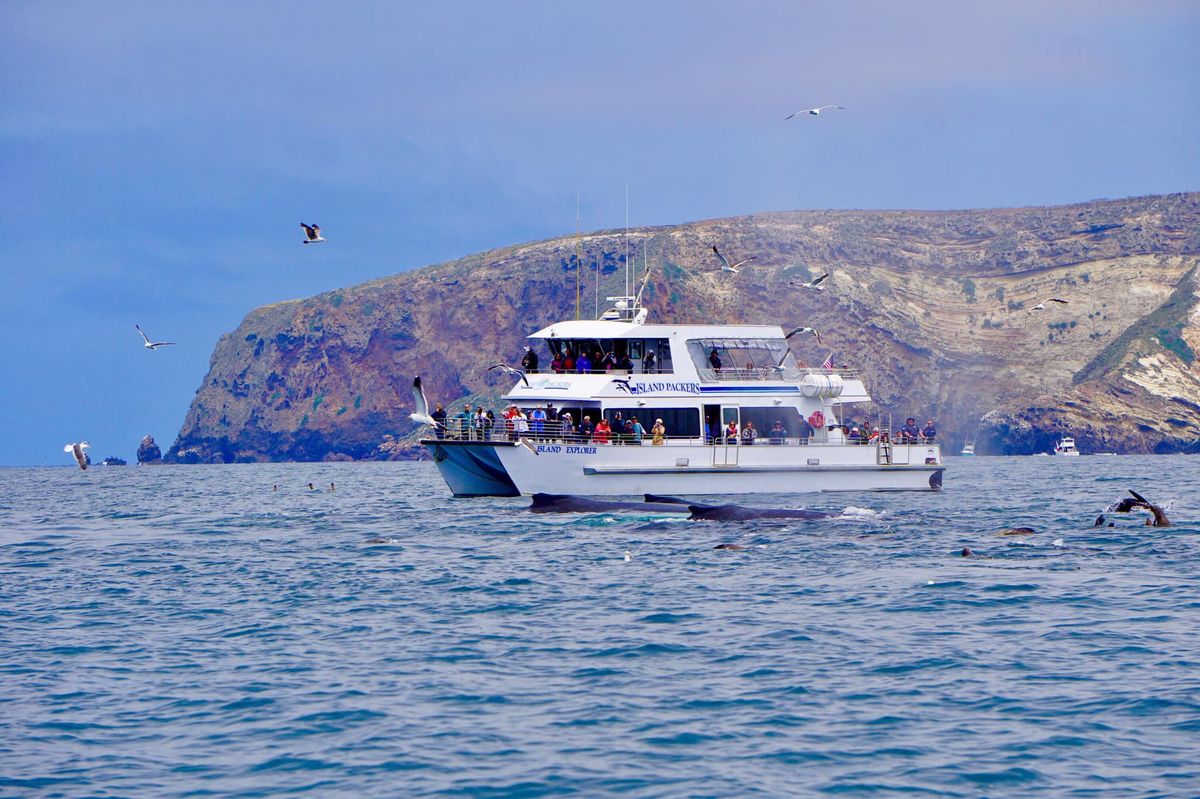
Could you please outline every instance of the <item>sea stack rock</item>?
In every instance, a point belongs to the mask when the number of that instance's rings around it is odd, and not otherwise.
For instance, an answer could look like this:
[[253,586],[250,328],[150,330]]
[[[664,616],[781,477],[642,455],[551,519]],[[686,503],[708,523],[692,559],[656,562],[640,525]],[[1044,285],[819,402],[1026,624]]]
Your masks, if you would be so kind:
[[160,449],[151,435],[147,435],[142,440],[137,452],[137,460],[139,464],[158,464],[162,463],[162,454]]

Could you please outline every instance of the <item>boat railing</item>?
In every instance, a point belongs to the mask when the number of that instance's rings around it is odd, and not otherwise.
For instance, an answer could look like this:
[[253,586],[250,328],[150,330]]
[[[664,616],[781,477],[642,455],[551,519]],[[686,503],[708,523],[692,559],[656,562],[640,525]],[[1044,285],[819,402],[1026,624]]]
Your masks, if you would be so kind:
[[773,381],[797,382],[809,375],[836,375],[846,378],[859,376],[860,369],[829,369],[806,367],[787,367],[763,366],[761,367],[731,368],[724,367],[720,369],[704,368],[698,370],[700,382]]
[[[533,422],[526,422],[527,429],[515,430],[506,420],[498,419],[492,427],[480,428],[457,419],[447,419],[445,428],[435,431],[436,438],[453,441],[500,442],[515,442],[522,439],[538,443],[581,445],[654,445],[652,432],[646,431],[639,440],[632,434],[612,432],[588,435],[575,431],[564,431],[553,422],[544,422],[539,430]],[[868,438],[854,439],[830,435],[830,431],[821,428],[809,437],[788,436],[773,439],[768,435],[760,435],[748,442],[740,437],[676,436],[664,436],[661,443],[666,446],[711,446],[720,447],[743,446],[869,446],[876,447],[927,446],[937,443],[937,439],[920,436],[913,438],[896,436],[881,445],[879,441]]]

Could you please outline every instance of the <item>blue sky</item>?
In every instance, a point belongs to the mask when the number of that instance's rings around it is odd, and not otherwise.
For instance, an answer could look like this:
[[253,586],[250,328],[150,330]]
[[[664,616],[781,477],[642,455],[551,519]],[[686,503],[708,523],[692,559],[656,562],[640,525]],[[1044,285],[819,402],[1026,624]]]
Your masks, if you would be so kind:
[[[624,224],[624,183],[630,183],[632,224],[666,224],[770,210],[825,208],[952,208],[1042,204],[1200,189],[1200,7],[1194,3],[1027,2],[823,3],[288,3],[26,2],[7,2],[0,37],[0,331],[5,343],[0,371],[0,465],[67,464],[62,443],[88,438],[95,458],[132,455],[142,435],[152,432],[164,450],[173,441],[217,339],[256,305],[295,298],[487,249],[573,231],[577,189],[587,230]],[[299,221],[321,223],[329,245],[301,248]],[[783,122],[791,110],[828,102],[849,111]],[[179,346],[152,353],[142,350],[133,323]]]

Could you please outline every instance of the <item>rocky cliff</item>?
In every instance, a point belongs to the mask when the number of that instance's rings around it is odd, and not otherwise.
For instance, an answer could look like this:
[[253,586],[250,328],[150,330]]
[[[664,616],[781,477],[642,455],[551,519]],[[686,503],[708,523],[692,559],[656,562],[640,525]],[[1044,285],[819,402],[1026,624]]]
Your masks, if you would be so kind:
[[[794,344],[800,358],[818,364],[831,349],[839,362],[862,368],[876,405],[855,413],[936,418],[951,447],[976,436],[980,454],[1041,451],[1066,430],[1088,451],[1154,452],[1197,451],[1200,438],[1200,370],[1193,359],[1200,342],[1200,194],[1191,193],[1054,207],[940,212],[846,211],[772,213],[629,231],[629,250],[654,269],[645,297],[653,321],[806,324],[821,330],[825,349],[810,340]],[[180,462],[397,457],[412,452],[410,376],[420,373],[431,401],[492,398],[508,389],[508,379],[483,368],[496,360],[517,361],[525,334],[575,314],[577,276],[585,315],[592,316],[597,276],[600,298],[622,292],[625,243],[622,231],[606,231],[504,248],[304,299],[260,307],[217,343],[209,369],[167,459]],[[715,242],[734,259],[758,257],[737,276],[717,271],[709,248]],[[788,286],[825,271],[832,273],[820,294]],[[1031,310],[1052,295],[1071,303]]]

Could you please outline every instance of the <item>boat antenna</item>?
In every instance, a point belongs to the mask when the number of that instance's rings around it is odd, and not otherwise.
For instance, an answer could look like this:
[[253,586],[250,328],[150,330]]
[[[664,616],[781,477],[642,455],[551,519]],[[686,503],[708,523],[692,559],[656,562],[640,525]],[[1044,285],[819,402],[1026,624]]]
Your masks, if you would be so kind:
[[630,274],[629,251],[629,184],[626,180],[625,187],[625,235],[624,239],[625,259],[625,290],[624,295],[628,298],[630,290]]
[[580,320],[581,280],[580,272],[582,268],[581,247],[580,237],[581,233],[580,202],[580,193],[577,185],[576,231],[575,243],[576,289],[576,320]]

